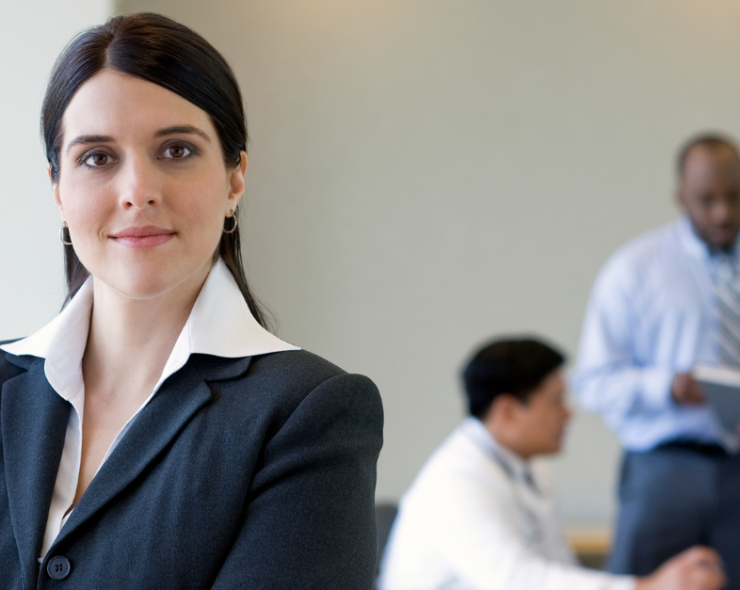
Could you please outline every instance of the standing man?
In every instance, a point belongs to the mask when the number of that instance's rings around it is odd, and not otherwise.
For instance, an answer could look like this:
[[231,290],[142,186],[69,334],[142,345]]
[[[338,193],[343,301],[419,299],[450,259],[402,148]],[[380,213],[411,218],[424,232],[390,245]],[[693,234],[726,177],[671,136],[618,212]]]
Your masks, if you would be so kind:
[[737,243],[740,220],[740,160],[735,145],[725,137],[707,134],[688,142],[679,154],[677,200],[685,215],[678,221],[640,236],[619,249],[609,260],[597,278],[588,304],[572,386],[584,408],[599,413],[619,438],[625,450],[619,486],[620,507],[610,565],[613,573],[645,574],[670,557],[697,543],[714,547],[723,558],[731,589],[740,589],[740,463],[737,433],[723,430],[690,371],[697,365],[724,365],[740,368],[740,254]]

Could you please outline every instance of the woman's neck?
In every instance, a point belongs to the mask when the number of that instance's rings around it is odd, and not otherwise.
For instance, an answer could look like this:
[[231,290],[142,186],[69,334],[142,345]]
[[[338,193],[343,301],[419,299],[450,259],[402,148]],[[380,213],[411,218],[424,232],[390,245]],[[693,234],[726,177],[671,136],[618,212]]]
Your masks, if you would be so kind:
[[114,398],[120,395],[133,395],[146,399],[161,375],[168,358],[187,320],[205,279],[205,277],[191,285],[185,285],[157,297],[146,299],[133,299],[120,294],[98,280],[94,278],[94,292],[89,334],[82,367],[86,390]]

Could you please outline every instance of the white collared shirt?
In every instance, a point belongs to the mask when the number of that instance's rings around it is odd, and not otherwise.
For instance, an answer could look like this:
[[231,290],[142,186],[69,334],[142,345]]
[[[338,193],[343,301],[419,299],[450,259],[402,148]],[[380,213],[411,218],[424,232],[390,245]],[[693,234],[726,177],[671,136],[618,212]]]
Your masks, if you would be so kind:
[[[47,380],[55,391],[72,405],[62,454],[49,513],[41,554],[42,559],[51,546],[68,518],[77,487],[81,461],[82,427],[84,416],[85,389],[82,372],[82,360],[87,342],[93,299],[93,284],[90,276],[63,311],[51,322],[29,337],[0,347],[7,352],[16,355],[29,355],[45,359],[44,369]],[[172,350],[161,375],[150,395],[114,438],[101,464],[105,463],[139,414],[157,392],[164,381],[184,366],[191,354],[205,354],[228,358],[237,358],[300,349],[279,339],[260,326],[251,313],[228,267],[220,258],[213,267]]]
[[533,483],[531,477],[532,465],[499,445],[477,418],[469,418],[453,432],[427,462],[402,500],[382,562],[378,588],[382,590],[631,590],[636,582],[630,577],[610,575],[578,567],[567,545],[554,512],[548,489],[539,482]]

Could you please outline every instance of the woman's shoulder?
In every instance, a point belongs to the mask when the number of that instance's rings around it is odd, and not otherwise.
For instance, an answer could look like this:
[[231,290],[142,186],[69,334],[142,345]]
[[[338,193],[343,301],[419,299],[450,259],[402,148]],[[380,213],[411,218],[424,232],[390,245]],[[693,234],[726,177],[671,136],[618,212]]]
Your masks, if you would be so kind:
[[[377,446],[382,438],[383,408],[378,388],[367,376],[349,373],[323,358],[304,350],[293,350],[272,353],[241,359],[244,363],[242,372],[238,376],[209,383],[213,396],[207,418],[226,423],[251,424],[242,432],[249,433],[261,432],[268,439],[272,439],[280,431],[286,436],[295,433],[304,436],[322,429],[352,431],[358,436],[362,433]],[[241,362],[234,358],[232,367]],[[224,361],[214,359],[214,363]]]
[[258,356],[252,358],[247,374],[253,385],[267,384],[273,392],[288,391],[304,396],[321,387],[330,390],[336,388],[362,391],[366,394],[377,393],[377,389],[370,379],[362,375],[349,373],[327,360],[315,354],[301,349],[297,350],[280,352]]
[[[226,396],[222,400],[227,404],[242,404],[248,400],[248,406],[269,412],[289,413],[303,403],[308,398],[337,402],[343,404],[350,400],[379,405],[380,399],[377,387],[369,378],[362,375],[349,373],[319,356],[304,350],[291,350],[232,360],[233,364],[244,363],[242,372],[235,378],[231,378],[217,388]],[[213,359],[213,363],[226,363],[225,359]]]
[[255,375],[269,375],[275,378],[283,378],[289,381],[293,381],[297,378],[307,382],[312,381],[320,382],[338,375],[347,374],[344,370],[327,360],[317,355],[302,349],[279,352],[256,356],[251,358],[250,372]]

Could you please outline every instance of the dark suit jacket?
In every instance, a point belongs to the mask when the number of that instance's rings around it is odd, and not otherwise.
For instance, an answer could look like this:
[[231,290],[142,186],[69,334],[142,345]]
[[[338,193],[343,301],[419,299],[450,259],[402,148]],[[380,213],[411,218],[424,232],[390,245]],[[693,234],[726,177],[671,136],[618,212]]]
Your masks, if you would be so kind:
[[[382,410],[378,391],[368,378],[349,374],[305,351],[282,352],[251,358],[228,359],[196,354],[161,387],[94,478],[41,565],[39,557],[71,406],[52,390],[44,374],[42,359],[0,353],[0,589],[67,588],[71,590],[158,589],[372,589],[375,568],[374,495],[376,461],[382,444]],[[72,567],[64,580],[53,580],[46,571],[50,559],[62,555]]]

